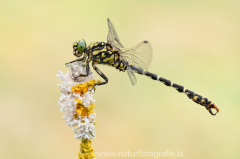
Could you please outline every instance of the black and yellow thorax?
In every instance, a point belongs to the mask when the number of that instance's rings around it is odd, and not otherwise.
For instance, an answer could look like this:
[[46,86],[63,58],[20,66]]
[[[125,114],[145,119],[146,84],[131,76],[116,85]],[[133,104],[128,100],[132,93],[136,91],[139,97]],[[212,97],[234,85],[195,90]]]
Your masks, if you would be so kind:
[[122,71],[126,70],[127,66],[128,66],[128,62],[121,60],[120,55],[117,51],[112,48],[111,44],[106,43],[102,42],[97,42],[90,45],[90,46],[86,48],[86,52],[88,55],[89,59],[90,59],[97,64],[104,64],[109,65],[115,67],[120,70]]

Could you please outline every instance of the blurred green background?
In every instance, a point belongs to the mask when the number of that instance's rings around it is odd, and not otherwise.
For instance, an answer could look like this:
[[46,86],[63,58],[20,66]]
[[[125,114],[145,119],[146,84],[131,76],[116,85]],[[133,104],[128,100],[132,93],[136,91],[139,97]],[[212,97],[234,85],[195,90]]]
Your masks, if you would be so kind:
[[[192,102],[186,95],[180,94],[175,90],[143,76],[137,75],[138,83],[134,88],[130,82],[126,73],[122,73],[111,67],[98,66],[109,79],[109,83],[98,88],[94,96],[97,115],[96,138],[93,142],[94,152],[119,151],[181,151],[186,159],[193,159],[212,158],[216,159],[235,158],[240,158],[240,96],[240,53],[240,0],[196,1],[185,0],[177,1],[139,1],[135,0],[109,1],[85,1],[9,0],[0,0],[0,98],[0,159],[7,159],[17,158],[22,159],[30,158],[39,159],[45,158],[72,159],[77,158],[80,141],[75,139],[72,131],[62,119],[63,113],[59,111],[58,100],[61,94],[60,89],[57,84],[62,82],[56,77],[58,70],[65,72],[69,71],[64,64],[75,59],[72,53],[72,43],[76,40],[86,39],[87,43],[107,40],[108,27],[107,18],[111,18],[122,44],[126,47],[132,47],[144,40],[148,40],[152,45],[154,52],[153,59],[149,71],[182,85],[210,99],[220,108],[220,113],[212,117],[205,108]],[[102,79],[94,72],[96,79]]]

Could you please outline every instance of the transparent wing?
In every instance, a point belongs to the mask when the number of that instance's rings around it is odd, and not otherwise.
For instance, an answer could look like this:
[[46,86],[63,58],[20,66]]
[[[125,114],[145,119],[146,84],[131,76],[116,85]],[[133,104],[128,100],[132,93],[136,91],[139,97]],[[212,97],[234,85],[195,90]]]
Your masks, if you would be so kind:
[[[146,41],[143,42],[132,48],[124,48],[119,39],[113,26],[113,25],[109,19],[108,20],[108,24],[109,30],[107,38],[107,43],[111,44],[114,50],[120,51],[118,52],[120,53],[122,59],[137,67],[139,67],[145,70],[148,70],[148,68],[151,62],[152,58],[152,49],[150,44]],[[127,72],[129,77],[132,84],[133,85],[137,84],[137,80],[133,72],[129,70]]]
[[129,62],[129,64],[131,64],[137,67],[139,67],[143,69],[144,70],[148,70],[149,67],[152,59],[152,48],[149,42],[145,41],[142,42],[136,46],[132,48],[121,48],[119,52],[120,53],[120,57],[124,60]]
[[109,19],[108,20],[108,24],[109,30],[107,38],[107,43],[111,44],[114,49],[118,51],[121,49],[119,48],[123,48],[123,46],[120,42],[115,30],[113,26],[113,25]]
[[127,72],[131,82],[133,86],[137,83],[137,81],[136,77],[133,72],[128,70]]

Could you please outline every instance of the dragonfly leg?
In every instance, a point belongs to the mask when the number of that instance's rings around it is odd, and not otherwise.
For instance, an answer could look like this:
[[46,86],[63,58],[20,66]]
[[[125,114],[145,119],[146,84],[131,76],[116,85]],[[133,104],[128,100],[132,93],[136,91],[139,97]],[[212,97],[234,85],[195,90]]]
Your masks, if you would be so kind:
[[103,82],[97,83],[96,82],[94,86],[99,85],[103,85],[107,83],[108,83],[108,78],[96,67],[94,62],[93,61],[92,65],[94,69],[105,81]]
[[86,63],[86,74],[84,76],[83,74],[75,77],[75,79],[79,77],[85,77],[89,75],[89,63]]
[[65,65],[78,61],[80,61],[84,60],[84,56],[83,58],[77,59],[73,61],[66,63]]

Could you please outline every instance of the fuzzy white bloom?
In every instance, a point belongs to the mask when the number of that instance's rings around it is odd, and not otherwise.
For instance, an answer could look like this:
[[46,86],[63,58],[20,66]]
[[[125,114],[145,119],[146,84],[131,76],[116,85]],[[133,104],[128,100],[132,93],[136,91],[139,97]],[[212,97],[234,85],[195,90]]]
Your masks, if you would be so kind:
[[94,113],[91,114],[87,117],[86,115],[84,118],[80,115],[77,114],[76,109],[76,103],[77,105],[76,99],[80,99],[84,107],[88,107],[91,103],[96,101],[93,98],[94,88],[92,91],[88,91],[82,95],[78,94],[72,92],[71,88],[77,84],[82,83],[89,82],[89,81],[94,79],[94,76],[90,70],[90,72],[88,76],[84,77],[78,77],[76,80],[75,77],[80,75],[82,74],[86,74],[86,65],[80,62],[73,62],[75,63],[68,64],[69,69],[70,69],[68,73],[64,74],[63,72],[59,71],[57,75],[62,81],[62,83],[57,85],[62,88],[61,89],[62,95],[59,99],[58,105],[60,105],[60,111],[64,112],[63,118],[65,121],[67,125],[71,127],[75,134],[75,138],[82,140],[83,138],[86,139],[92,139],[96,138],[95,133],[95,125],[94,125],[96,114]]

